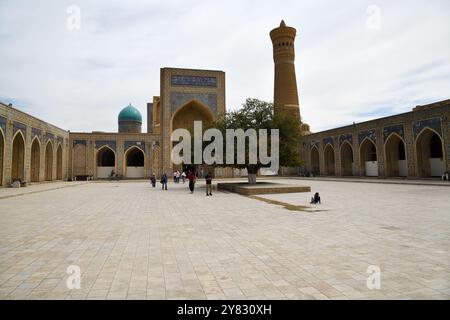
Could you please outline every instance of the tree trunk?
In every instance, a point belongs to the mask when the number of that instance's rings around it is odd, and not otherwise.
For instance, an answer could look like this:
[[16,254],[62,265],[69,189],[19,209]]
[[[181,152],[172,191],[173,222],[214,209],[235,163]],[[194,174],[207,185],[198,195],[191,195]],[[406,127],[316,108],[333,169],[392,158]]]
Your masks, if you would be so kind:
[[248,183],[252,185],[252,184],[256,184],[256,176],[259,168],[256,166],[249,166],[247,167],[248,177]]

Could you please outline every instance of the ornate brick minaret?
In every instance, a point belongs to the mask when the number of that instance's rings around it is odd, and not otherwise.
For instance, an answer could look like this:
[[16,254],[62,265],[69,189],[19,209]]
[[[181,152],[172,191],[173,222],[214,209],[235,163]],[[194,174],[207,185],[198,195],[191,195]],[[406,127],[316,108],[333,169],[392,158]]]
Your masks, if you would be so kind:
[[274,98],[275,112],[281,112],[296,117],[300,121],[300,113],[295,70],[295,49],[294,45],[296,34],[296,29],[291,27],[287,27],[283,19],[280,26],[269,33],[273,44],[273,55],[275,66]]

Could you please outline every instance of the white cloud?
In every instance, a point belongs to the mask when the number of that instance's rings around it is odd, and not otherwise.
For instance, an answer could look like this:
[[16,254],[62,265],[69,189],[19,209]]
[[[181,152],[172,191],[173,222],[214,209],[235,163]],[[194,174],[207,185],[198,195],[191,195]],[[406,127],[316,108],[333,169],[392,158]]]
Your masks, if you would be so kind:
[[[225,70],[227,79],[227,108],[237,108],[248,97],[273,100],[273,62],[269,33],[282,19],[299,30],[296,44],[298,85],[303,118],[316,131],[371,118],[378,114],[404,112],[419,104],[449,98],[450,78],[450,21],[450,2],[442,0],[415,2],[405,1],[346,1],[345,6],[334,1],[127,1],[13,1],[0,2],[0,98],[19,102],[17,106],[38,117],[72,131],[117,131],[116,118],[121,108],[131,102],[146,116],[145,106],[159,91],[159,68],[164,67],[181,67]],[[81,8],[81,29],[76,32],[66,29],[67,7],[74,4]],[[376,4],[381,10],[381,30],[368,30],[366,8]]]

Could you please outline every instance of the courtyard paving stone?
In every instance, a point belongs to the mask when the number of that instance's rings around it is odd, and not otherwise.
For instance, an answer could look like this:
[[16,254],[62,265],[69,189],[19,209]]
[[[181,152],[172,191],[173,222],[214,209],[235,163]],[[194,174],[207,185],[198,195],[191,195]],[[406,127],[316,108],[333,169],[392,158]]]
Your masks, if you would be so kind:
[[[213,197],[206,197],[202,188],[191,196],[186,185],[169,184],[169,190],[152,189],[146,182],[58,183],[57,188],[35,185],[19,196],[8,190],[4,198],[0,189],[0,299],[450,299],[450,188],[437,185],[413,185],[286,179],[282,183],[312,186],[311,193],[266,195],[262,197],[294,205],[308,206],[312,193],[320,192],[323,201],[322,205],[312,207],[313,211],[290,211],[280,206],[230,193],[215,192]],[[81,290],[69,290],[66,285],[67,277],[66,268],[75,264],[81,268]],[[381,290],[369,290],[366,285],[368,265],[380,266],[381,272]]]

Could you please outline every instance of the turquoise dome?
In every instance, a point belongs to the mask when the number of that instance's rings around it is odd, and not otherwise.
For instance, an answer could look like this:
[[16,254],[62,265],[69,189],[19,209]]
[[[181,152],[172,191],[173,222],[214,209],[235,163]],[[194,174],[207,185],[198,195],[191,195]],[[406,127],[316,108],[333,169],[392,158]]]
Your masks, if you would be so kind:
[[133,121],[137,122],[142,123],[142,116],[138,109],[137,109],[133,106],[130,103],[129,105],[122,109],[120,113],[119,112],[118,120],[119,122],[126,121]]

